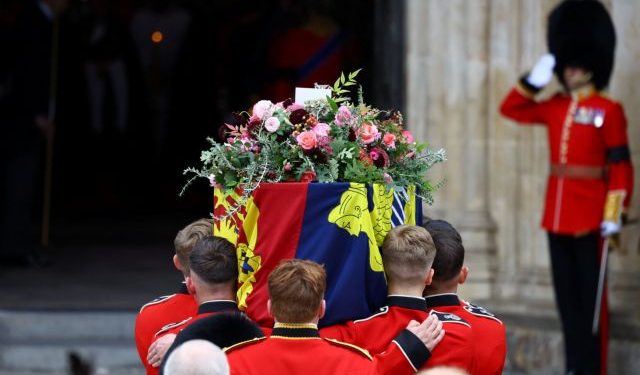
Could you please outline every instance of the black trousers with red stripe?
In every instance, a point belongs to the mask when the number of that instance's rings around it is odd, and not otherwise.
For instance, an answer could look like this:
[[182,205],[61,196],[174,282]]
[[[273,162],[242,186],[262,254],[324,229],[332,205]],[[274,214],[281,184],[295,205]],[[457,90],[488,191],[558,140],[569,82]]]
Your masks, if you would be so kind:
[[599,333],[594,335],[592,331],[596,299],[602,241],[598,233],[594,232],[580,237],[548,233],[554,287],[556,300],[561,320],[564,337],[566,365],[567,373],[574,375],[595,375],[606,374],[606,358],[608,327],[608,316],[606,302],[606,287],[601,310],[601,323]]

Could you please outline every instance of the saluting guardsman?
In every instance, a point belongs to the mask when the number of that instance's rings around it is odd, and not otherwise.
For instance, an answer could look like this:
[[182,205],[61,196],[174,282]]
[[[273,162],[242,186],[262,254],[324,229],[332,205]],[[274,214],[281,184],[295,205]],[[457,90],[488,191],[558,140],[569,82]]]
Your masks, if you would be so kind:
[[[605,7],[598,1],[566,0],[549,14],[547,40],[550,54],[543,56],[530,72],[524,76],[505,99],[500,108],[502,114],[520,123],[545,125],[548,131],[550,166],[542,227],[548,232],[553,280],[564,334],[567,374],[606,374],[606,364],[608,324],[605,287],[602,298],[598,298],[599,268],[602,252],[607,252],[602,240],[621,232],[624,211],[629,204],[633,187],[633,173],[627,137],[627,124],[621,104],[600,93],[608,84],[613,66],[616,37],[612,21]],[[566,91],[541,101],[535,100],[535,96],[551,79],[554,72]]]

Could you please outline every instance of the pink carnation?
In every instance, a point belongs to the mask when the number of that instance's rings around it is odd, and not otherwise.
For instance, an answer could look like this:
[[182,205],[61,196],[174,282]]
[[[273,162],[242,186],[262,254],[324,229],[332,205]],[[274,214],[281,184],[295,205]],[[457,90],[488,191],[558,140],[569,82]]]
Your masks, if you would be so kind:
[[313,132],[319,137],[328,137],[330,131],[330,127],[328,124],[324,123],[317,123],[312,129]]
[[406,142],[410,144],[412,144],[415,142],[412,134],[409,130],[405,130],[401,132],[404,137]]
[[335,116],[335,123],[339,126],[344,126],[349,124],[353,117],[348,107],[344,106],[339,107],[337,114]]
[[268,100],[262,100],[258,102],[253,106],[253,116],[255,116],[262,120],[263,119],[272,115],[275,108],[272,102]]
[[270,117],[266,120],[265,125],[265,127],[267,131],[271,133],[275,132],[279,129],[280,125],[280,121],[278,118],[274,117]]
[[384,168],[389,166],[390,161],[389,160],[388,154],[383,150],[379,148],[373,148],[369,153],[369,155],[374,165],[380,168]]
[[305,131],[301,133],[296,137],[296,138],[298,145],[305,150],[309,150],[313,149],[317,146],[318,142],[316,135],[313,131]]
[[386,147],[387,146],[390,149],[395,149],[396,146],[395,145],[396,136],[394,134],[390,133],[386,133],[383,137],[382,141]]
[[364,144],[369,144],[373,142],[378,138],[380,134],[376,126],[371,123],[367,122],[362,124],[362,126],[357,130],[357,134]]

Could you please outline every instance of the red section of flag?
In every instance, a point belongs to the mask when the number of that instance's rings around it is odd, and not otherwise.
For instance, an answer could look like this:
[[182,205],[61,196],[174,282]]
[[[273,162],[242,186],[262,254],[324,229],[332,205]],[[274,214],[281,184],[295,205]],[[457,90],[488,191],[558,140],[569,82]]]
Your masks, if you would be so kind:
[[[294,258],[303,222],[308,183],[281,183],[279,184],[263,184],[253,193],[253,201],[260,213],[257,221],[258,235],[256,247],[253,251],[254,255],[260,256],[260,267],[256,274],[256,281],[253,286],[253,290],[247,299],[247,314],[261,326],[272,326],[273,322],[267,312],[268,290],[267,283],[269,274],[282,260]],[[241,233],[239,243],[243,240]]]

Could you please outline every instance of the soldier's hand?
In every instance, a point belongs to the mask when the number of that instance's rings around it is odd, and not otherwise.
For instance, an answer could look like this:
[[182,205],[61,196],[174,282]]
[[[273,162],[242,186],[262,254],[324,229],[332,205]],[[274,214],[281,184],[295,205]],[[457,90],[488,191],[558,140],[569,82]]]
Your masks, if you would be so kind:
[[611,221],[603,221],[601,224],[601,236],[604,237],[608,237],[621,232],[622,226],[620,223],[618,223]]
[[176,336],[175,334],[168,334],[159,338],[154,342],[152,344],[149,349],[147,359],[148,363],[153,367],[159,367],[167,351],[174,341]]
[[430,352],[434,349],[444,336],[445,332],[440,321],[438,320],[436,316],[431,315],[421,323],[414,320],[410,321],[406,329],[413,333],[415,335],[423,342]]
[[529,74],[526,79],[528,83],[537,88],[541,88],[547,85],[551,80],[553,76],[553,69],[555,65],[555,57],[550,54],[546,54],[540,58]]

